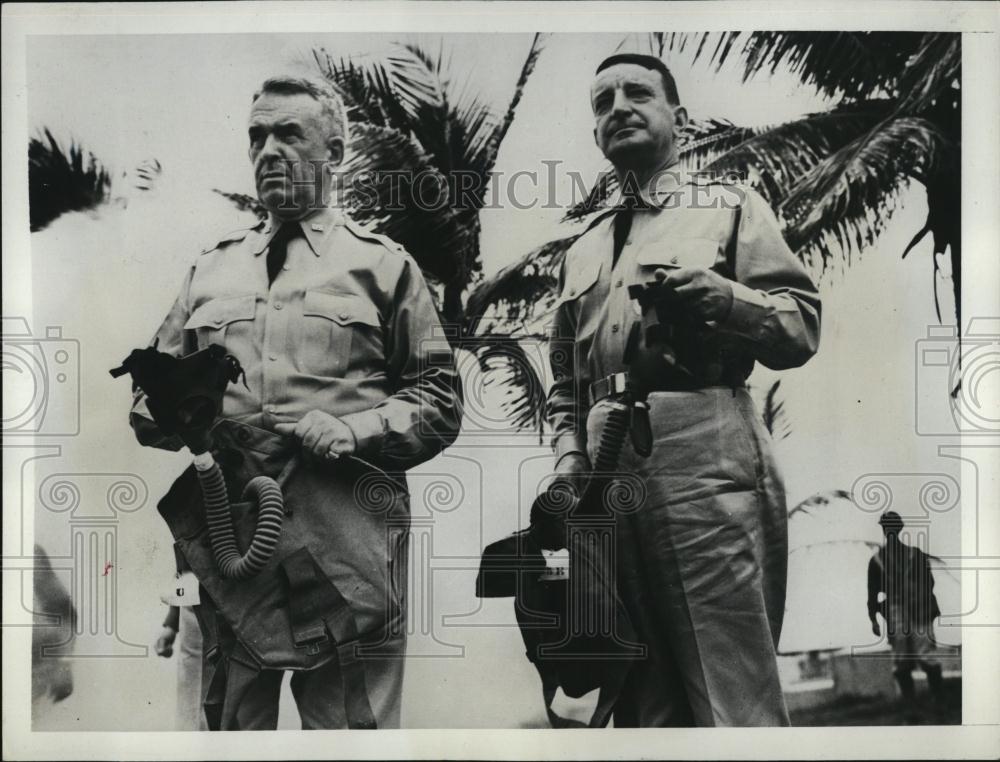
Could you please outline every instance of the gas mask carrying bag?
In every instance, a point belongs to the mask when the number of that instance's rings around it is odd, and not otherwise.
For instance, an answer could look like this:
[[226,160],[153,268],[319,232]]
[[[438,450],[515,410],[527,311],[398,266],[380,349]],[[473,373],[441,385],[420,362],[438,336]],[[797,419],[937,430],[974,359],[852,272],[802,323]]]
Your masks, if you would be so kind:
[[[489,545],[483,550],[476,585],[476,597],[513,597],[515,614],[529,660],[539,672],[546,712],[553,727],[604,727],[609,721],[625,679],[635,660],[644,655],[644,648],[635,642],[634,629],[615,588],[614,561],[607,542],[614,534],[607,521],[590,521],[578,510],[599,501],[605,484],[595,479],[567,520],[553,520],[544,494],[532,506],[530,527]],[[598,690],[597,701],[586,722],[562,717],[553,703],[560,689],[565,696],[575,700]],[[553,570],[546,564],[546,551],[565,546],[566,567]]]
[[[402,630],[404,557],[409,508],[405,482],[353,456],[308,468],[299,465],[298,444],[282,435],[223,418],[212,425],[210,436],[193,438],[211,443],[208,455],[202,455],[177,478],[157,507],[175,539],[175,549],[199,580],[201,605],[195,608],[204,639],[203,697],[209,729],[238,729],[237,714],[241,701],[260,670],[311,670],[337,659],[343,681],[347,721],[350,729],[377,727],[368,697],[364,661],[359,658],[359,647],[372,649]],[[213,390],[235,379],[235,371],[225,375],[229,361],[220,356],[201,369],[206,375],[181,373],[186,368],[155,359],[175,379],[190,378],[188,389],[175,387],[148,406],[169,419],[177,414],[175,401],[191,399],[190,386],[205,388],[207,375]],[[220,476],[218,484],[206,490],[203,468],[195,468],[203,456]],[[215,411],[200,403],[200,426],[213,417],[221,406],[221,392],[214,401]],[[272,485],[271,501],[255,485]],[[265,512],[280,513],[271,524],[264,520]],[[176,431],[188,434],[197,427],[180,425]],[[254,555],[254,545],[264,547],[264,553]],[[220,500],[226,510],[221,519],[218,514]],[[216,383],[220,367],[226,380]],[[191,357],[171,359],[180,364]]]

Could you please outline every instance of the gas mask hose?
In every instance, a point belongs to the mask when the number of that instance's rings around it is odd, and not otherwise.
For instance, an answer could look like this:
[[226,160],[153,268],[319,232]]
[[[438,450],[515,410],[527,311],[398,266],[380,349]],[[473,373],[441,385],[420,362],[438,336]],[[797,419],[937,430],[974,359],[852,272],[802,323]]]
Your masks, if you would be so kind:
[[283,498],[280,487],[275,480],[265,476],[258,476],[248,482],[243,491],[242,500],[252,500],[258,504],[258,517],[253,539],[246,553],[242,555],[238,551],[225,482],[221,469],[209,452],[194,455],[194,463],[204,498],[209,534],[214,554],[222,575],[228,579],[243,580],[254,576],[261,571],[271,557],[280,537],[284,513]]
[[609,409],[600,436],[593,466],[594,473],[605,475],[612,473],[618,469],[621,453],[626,439],[629,433],[631,418],[631,404],[624,398],[609,404]]

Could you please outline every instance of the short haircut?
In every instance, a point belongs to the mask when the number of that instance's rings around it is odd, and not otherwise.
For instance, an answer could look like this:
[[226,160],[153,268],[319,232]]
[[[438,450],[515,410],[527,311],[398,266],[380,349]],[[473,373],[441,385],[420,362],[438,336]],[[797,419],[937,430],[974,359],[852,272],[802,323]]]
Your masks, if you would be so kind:
[[324,80],[292,76],[277,76],[266,79],[251,99],[253,104],[265,93],[286,95],[307,94],[319,102],[332,127],[336,130],[346,143],[349,138],[347,112],[342,99],[335,89]]
[[628,53],[622,53],[613,55],[603,60],[596,69],[595,75],[606,69],[618,64],[635,64],[660,73],[668,102],[674,106],[680,106],[680,101],[676,84],[673,76],[666,65],[657,57],[648,55]]

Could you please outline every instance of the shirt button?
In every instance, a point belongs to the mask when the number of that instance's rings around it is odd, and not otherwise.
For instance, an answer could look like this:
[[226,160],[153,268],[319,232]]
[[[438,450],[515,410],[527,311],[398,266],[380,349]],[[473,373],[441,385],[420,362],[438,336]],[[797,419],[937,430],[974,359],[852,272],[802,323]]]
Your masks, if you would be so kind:
[[675,256],[671,258],[671,263],[674,264],[678,263],[678,257]]
[[625,243],[625,245],[630,245],[632,244],[632,240],[631,239],[627,239]]
[[574,289],[570,289],[569,292],[569,296],[574,296],[576,292],[576,290]]
[[276,409],[274,405],[267,405],[265,409],[267,413],[272,414],[276,413]]
[[612,327],[612,332],[618,332],[619,328],[619,324],[613,324]]
[[283,304],[279,302],[274,303],[274,307],[276,310],[280,310],[283,308]]
[[339,316],[341,320],[346,320],[350,317],[349,313],[343,312],[341,312]]
[[623,279],[618,279],[616,283],[616,287],[622,287],[623,283]]
[[278,355],[273,354],[269,355],[269,360],[274,361],[275,361],[279,358],[276,356]]
[[282,266],[282,270],[287,271],[291,269],[290,266],[291,265],[285,264]]

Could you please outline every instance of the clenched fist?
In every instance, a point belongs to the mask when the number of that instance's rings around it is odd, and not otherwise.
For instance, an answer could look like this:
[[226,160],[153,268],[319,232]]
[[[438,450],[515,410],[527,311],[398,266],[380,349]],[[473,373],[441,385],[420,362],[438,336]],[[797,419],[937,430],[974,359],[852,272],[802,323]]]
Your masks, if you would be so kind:
[[697,268],[675,268],[671,269],[659,268],[653,273],[655,278],[673,289],[684,304],[690,309],[692,314],[705,321],[722,322],[729,316],[733,301],[733,290],[729,280],[713,271]]
[[308,413],[296,423],[280,423],[275,426],[275,431],[280,434],[293,436],[300,441],[303,453],[321,461],[332,460],[344,455],[353,454],[356,448],[356,441],[352,430],[340,419],[322,411],[314,410]]

